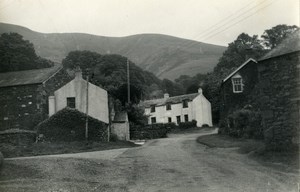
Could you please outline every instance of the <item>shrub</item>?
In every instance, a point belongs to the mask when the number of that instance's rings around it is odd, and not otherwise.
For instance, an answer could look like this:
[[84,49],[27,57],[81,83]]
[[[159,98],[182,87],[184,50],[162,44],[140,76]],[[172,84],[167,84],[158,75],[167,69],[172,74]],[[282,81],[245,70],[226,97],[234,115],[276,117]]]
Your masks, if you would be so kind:
[[200,127],[205,128],[211,127],[207,124],[204,124]]
[[133,139],[148,139],[163,138],[167,137],[167,134],[172,128],[175,124],[168,123],[168,124],[157,123],[157,124],[146,125],[144,126],[132,124],[130,126],[130,138]]
[[226,117],[220,124],[220,130],[219,132],[224,134],[224,133],[234,137],[241,138],[241,137],[248,138],[252,138],[261,139],[263,138],[263,134],[261,122],[261,116],[260,112],[255,111],[251,109],[248,108],[250,107],[243,107],[245,108],[241,109],[235,111],[231,114]]
[[[86,115],[83,113],[75,109],[65,108],[39,124],[37,128],[38,135],[43,134],[43,136],[45,141],[76,141],[85,140],[85,127]],[[88,117],[88,132],[89,140],[107,141],[107,125],[100,121],[91,117]]]
[[178,124],[180,125],[178,125],[180,129],[185,129],[192,128],[197,126],[197,121],[195,120],[194,120],[187,122],[182,122]]

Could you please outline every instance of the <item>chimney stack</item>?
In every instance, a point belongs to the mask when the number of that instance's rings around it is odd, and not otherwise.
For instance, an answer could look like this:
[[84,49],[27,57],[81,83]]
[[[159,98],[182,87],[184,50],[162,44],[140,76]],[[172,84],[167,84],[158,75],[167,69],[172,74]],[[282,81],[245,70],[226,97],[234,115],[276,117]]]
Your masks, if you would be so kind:
[[75,79],[82,79],[82,72],[79,66],[77,66],[75,70]]
[[167,98],[169,98],[169,94],[167,93],[165,93],[164,96],[165,100]]
[[199,88],[198,91],[198,93],[202,95],[203,93],[202,88]]

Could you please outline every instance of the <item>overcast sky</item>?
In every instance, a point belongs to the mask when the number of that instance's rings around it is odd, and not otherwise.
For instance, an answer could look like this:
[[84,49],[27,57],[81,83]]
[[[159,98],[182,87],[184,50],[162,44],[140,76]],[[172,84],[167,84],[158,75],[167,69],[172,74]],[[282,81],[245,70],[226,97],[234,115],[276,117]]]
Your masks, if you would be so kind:
[[75,32],[86,33],[105,36],[125,36],[143,33],[158,33],[220,45],[226,45],[234,40],[238,34],[245,32],[251,35],[256,34],[261,35],[265,29],[268,29],[278,24],[299,25],[299,0],[0,0],[0,22],[15,24],[27,27],[35,31],[47,33],[58,32]]

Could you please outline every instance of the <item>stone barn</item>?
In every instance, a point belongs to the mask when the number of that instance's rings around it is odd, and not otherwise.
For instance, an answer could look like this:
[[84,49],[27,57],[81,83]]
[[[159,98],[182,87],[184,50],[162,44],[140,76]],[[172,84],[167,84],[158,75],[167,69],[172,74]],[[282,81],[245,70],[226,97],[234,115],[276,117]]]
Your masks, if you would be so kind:
[[48,96],[52,94],[57,89],[61,87],[71,80],[70,76],[66,73],[60,65],[55,65],[55,66],[48,68],[1,73],[0,74],[0,131],[12,129],[17,129],[32,130],[36,124],[48,117]]
[[230,113],[242,108],[246,105],[251,105],[255,111],[261,112],[262,120],[262,124],[265,140],[273,147],[279,147],[288,146],[293,143],[299,143],[300,109],[300,65],[299,61],[300,57],[300,32],[296,31],[275,48],[257,61],[250,59],[243,64],[236,70],[223,80],[221,88],[221,121],[226,119]]

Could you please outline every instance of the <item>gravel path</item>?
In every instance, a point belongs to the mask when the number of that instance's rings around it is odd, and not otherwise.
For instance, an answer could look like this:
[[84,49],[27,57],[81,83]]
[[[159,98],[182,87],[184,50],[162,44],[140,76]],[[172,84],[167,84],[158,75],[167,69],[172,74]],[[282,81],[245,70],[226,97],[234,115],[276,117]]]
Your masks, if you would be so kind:
[[198,132],[200,133],[180,134],[172,135],[168,138],[149,141],[141,147],[127,149],[64,155],[46,156],[39,158],[28,158],[10,159],[5,161],[6,165],[0,177],[0,191],[128,191],[132,192],[153,191],[199,191],[204,192],[209,191],[248,192],[297,191],[297,185],[300,176],[295,173],[290,173],[277,170],[262,165],[244,155],[237,153],[237,150],[233,148],[222,149],[216,148],[209,148],[196,142],[197,137],[206,133]]

